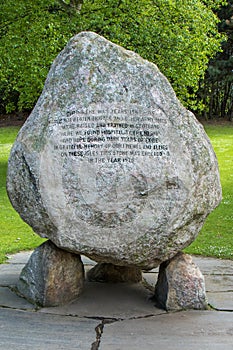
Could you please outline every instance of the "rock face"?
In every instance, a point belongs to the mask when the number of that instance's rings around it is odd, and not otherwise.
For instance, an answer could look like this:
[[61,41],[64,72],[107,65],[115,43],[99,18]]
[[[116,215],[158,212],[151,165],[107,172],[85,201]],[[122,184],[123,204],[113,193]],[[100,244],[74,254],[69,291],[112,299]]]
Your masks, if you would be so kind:
[[207,309],[208,305],[205,289],[205,282],[202,273],[193,261],[191,256],[183,253],[178,253],[175,257],[161,264],[157,283],[155,287],[155,296],[156,306],[160,307],[168,311],[172,311],[186,309]]
[[142,274],[141,270],[135,267],[122,266],[118,266],[108,263],[100,263],[96,265],[92,268],[92,269],[88,271],[87,276],[88,280],[92,282],[97,282],[122,283],[126,282],[131,283],[137,283],[142,281]]
[[48,75],[43,91],[32,113],[22,128],[12,149],[9,161],[7,187],[9,196],[14,207],[25,221],[42,237],[47,237],[59,247],[75,253],[81,253],[97,261],[149,269],[170,258],[194,240],[208,215],[220,203],[221,191],[217,162],[211,145],[202,127],[191,113],[181,105],[169,83],[155,65],[143,59],[135,53],[124,49],[91,32],[82,32],[71,39],[55,60]]
[[17,286],[17,288],[20,294],[30,301],[41,306],[55,306],[64,304],[73,300],[79,296],[83,289],[84,277],[84,268],[80,256],[65,251],[58,248],[51,242],[47,241],[34,250],[28,262],[22,270]]

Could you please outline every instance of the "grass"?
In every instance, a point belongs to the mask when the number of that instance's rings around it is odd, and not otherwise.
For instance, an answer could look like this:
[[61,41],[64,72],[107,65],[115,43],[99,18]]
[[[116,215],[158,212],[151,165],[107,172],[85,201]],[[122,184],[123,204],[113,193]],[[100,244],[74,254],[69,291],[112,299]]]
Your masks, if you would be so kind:
[[3,263],[6,259],[6,254],[10,254],[15,253],[22,250],[26,250],[34,248],[44,241],[41,238],[33,232],[31,228],[25,223],[22,220],[16,212],[12,207],[6,193],[6,183],[7,161],[10,151],[12,144],[16,137],[19,127],[7,127],[5,128],[0,128],[0,263]]
[[[223,191],[223,199],[219,207],[210,214],[197,238],[185,251],[191,254],[196,254],[221,258],[233,259],[233,241],[232,237],[233,215],[233,126],[206,126],[206,131],[209,136],[216,153],[219,164],[221,180]],[[7,161],[11,147],[19,129],[18,127],[8,127],[4,128],[0,128],[0,263],[5,262],[7,254],[11,254],[23,250],[33,249],[44,241],[40,237],[33,233],[32,229],[25,223],[22,220],[12,207],[6,193],[6,181]]]
[[185,251],[191,254],[195,254],[207,256],[212,256],[220,258],[233,259],[233,126],[212,126],[206,126],[205,129],[210,139],[218,159],[223,196],[222,202],[208,217],[202,229],[197,238]]

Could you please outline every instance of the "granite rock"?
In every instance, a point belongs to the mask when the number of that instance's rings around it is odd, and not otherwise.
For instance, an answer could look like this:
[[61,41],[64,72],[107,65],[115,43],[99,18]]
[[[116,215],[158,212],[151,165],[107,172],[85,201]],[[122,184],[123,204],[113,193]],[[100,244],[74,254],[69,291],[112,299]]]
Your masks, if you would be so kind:
[[160,307],[168,311],[174,311],[186,309],[207,309],[208,306],[206,294],[204,277],[196,264],[192,260],[191,256],[180,252],[176,256],[160,265],[158,280],[155,287],[155,293],[154,298],[157,307]]
[[11,152],[8,166],[7,189],[12,205],[37,234],[48,238],[59,247],[75,253],[85,255],[96,261],[149,269],[172,257],[179,251],[194,241],[207,216],[221,201],[221,189],[217,161],[209,140],[203,128],[193,115],[180,104],[171,86],[155,65],[145,60],[135,53],[124,49],[91,32],[82,32],[72,38],[55,60],[47,77],[43,91],[32,113],[20,131]]
[[110,263],[100,263],[96,265],[93,268],[88,271],[87,276],[88,280],[92,282],[92,281],[99,282],[120,283],[128,282],[131,283],[137,283],[142,281],[142,274],[141,270],[135,267],[123,266],[117,266]]
[[82,292],[84,280],[84,268],[80,256],[57,248],[52,242],[47,241],[35,249],[21,273],[17,285],[18,292],[29,301],[40,306],[55,306],[64,304],[77,298],[80,294]]

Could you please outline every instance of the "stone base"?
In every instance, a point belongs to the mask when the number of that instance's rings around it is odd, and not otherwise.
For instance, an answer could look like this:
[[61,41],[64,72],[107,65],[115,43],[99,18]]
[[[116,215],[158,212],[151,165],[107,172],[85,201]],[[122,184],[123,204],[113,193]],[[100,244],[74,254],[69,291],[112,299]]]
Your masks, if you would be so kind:
[[168,311],[173,311],[187,309],[207,309],[208,305],[206,295],[204,278],[200,270],[193,262],[191,256],[180,252],[176,256],[160,265],[158,280],[155,289],[154,299],[157,307],[164,309]]
[[34,250],[28,262],[21,272],[17,286],[19,293],[29,301],[40,306],[56,306],[64,304],[78,297],[82,290],[84,281],[84,268],[80,256],[57,248],[51,241],[47,241]]
[[99,263],[96,265],[87,273],[87,279],[90,281],[100,282],[121,283],[126,282],[137,283],[141,281],[142,279],[142,274],[141,270],[135,267],[118,266],[110,263]]

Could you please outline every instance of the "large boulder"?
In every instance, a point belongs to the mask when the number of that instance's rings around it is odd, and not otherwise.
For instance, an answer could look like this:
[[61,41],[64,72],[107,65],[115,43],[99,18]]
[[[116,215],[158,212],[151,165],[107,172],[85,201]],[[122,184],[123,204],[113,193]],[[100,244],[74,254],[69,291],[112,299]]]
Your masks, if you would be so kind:
[[143,59],[138,55],[112,43],[92,32],[82,32],[71,39],[55,60],[50,70],[42,93],[32,113],[20,131],[10,155],[8,168],[7,189],[12,204],[24,220],[42,237],[47,237],[57,246],[72,252],[85,255],[97,261],[149,269],[172,257],[179,251],[194,241],[207,216],[220,203],[221,191],[217,161],[211,145],[203,128],[191,113],[180,104],[171,86],[155,65]]

